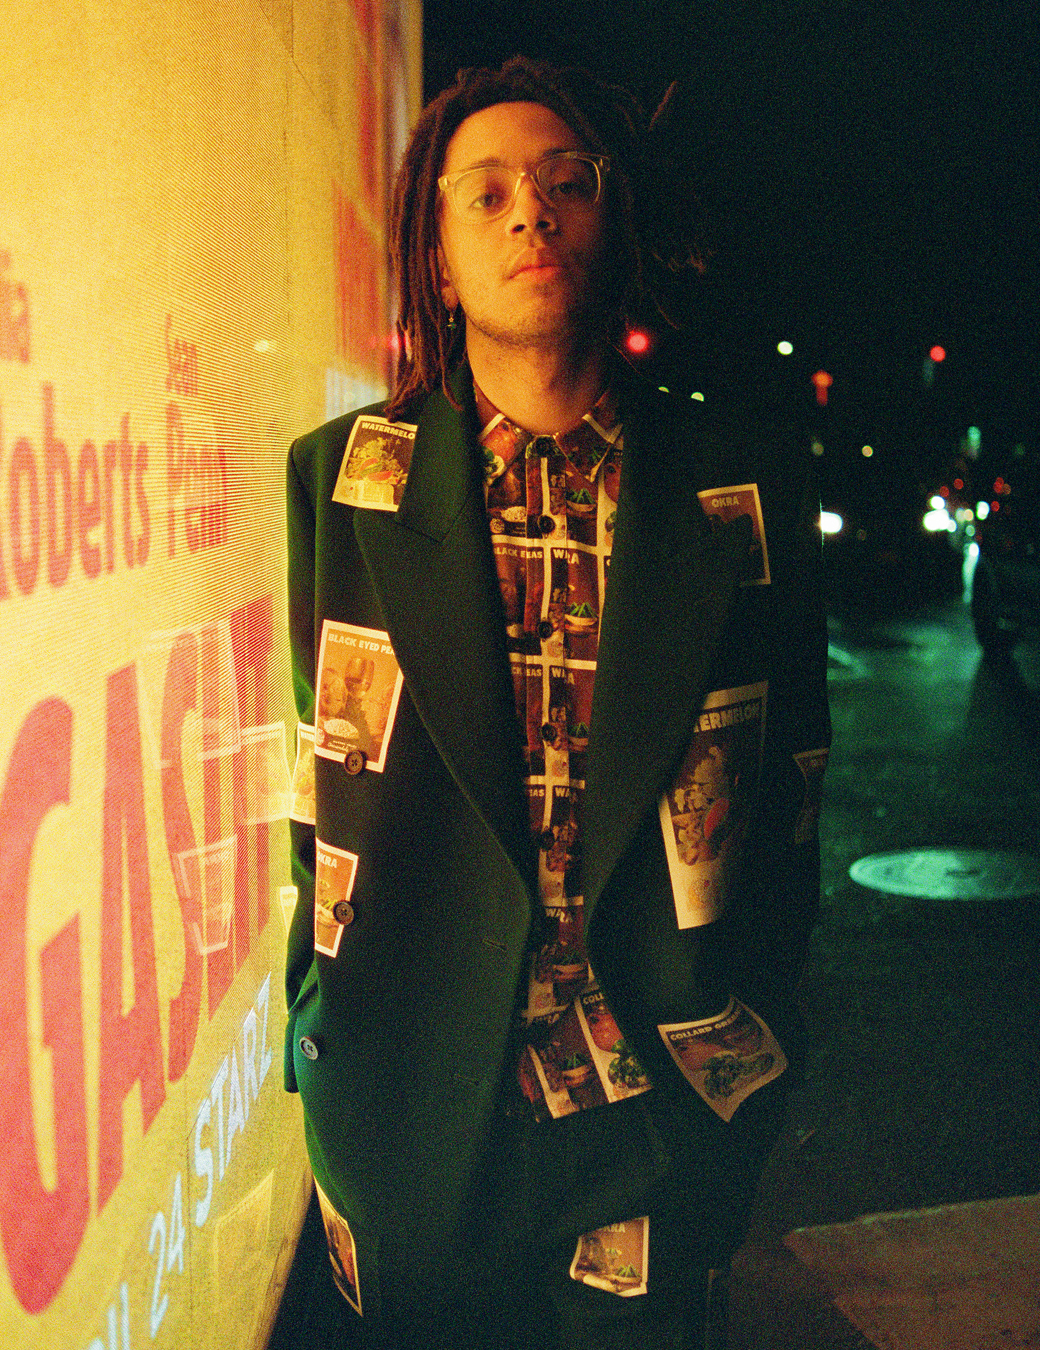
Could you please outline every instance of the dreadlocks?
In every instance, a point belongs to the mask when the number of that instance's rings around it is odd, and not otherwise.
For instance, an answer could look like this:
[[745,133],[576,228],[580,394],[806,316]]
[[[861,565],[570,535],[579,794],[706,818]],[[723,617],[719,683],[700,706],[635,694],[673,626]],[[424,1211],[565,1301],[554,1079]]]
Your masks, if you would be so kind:
[[[646,262],[651,259],[670,268],[698,263],[687,231],[661,219],[661,203],[678,200],[673,181],[668,189],[652,187],[655,166],[647,146],[648,124],[637,102],[626,90],[606,84],[576,68],[561,69],[515,56],[497,70],[479,68],[460,71],[454,84],[426,107],[413,133],[394,185],[390,226],[391,259],[398,287],[396,387],[386,409],[392,419],[409,403],[441,386],[454,404],[446,379],[464,349],[463,326],[452,324],[443,304],[436,260],[438,241],[438,178],[449,141],[463,121],[477,111],[504,102],[533,102],[547,107],[569,125],[592,153],[609,155],[613,163],[607,185],[608,302],[620,331],[626,313],[633,313],[644,300]],[[641,199],[640,228],[635,227],[635,198]],[[646,211],[642,198],[654,205]]]

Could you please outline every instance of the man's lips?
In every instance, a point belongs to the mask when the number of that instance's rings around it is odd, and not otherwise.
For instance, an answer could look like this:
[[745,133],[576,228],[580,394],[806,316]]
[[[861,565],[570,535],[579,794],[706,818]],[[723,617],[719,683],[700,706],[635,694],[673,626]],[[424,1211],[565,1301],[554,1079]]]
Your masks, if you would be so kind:
[[537,272],[563,269],[561,259],[550,253],[540,252],[536,254],[526,254],[512,264],[507,274],[510,279],[526,272]]

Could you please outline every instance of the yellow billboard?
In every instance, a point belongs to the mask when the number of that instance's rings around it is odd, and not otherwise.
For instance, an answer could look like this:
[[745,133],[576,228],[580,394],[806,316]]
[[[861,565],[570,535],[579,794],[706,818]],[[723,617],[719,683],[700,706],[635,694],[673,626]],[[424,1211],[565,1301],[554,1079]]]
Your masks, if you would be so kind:
[[6,0],[0,62],[0,791],[0,1018],[0,1330],[3,1346],[97,1350],[265,1345],[310,1193],[298,1101],[281,1091],[282,961],[294,896],[288,870],[289,762],[296,753],[285,623],[284,456],[292,436],[385,391],[390,354],[385,225],[388,180],[420,96],[419,6],[414,0],[195,0],[32,3]]

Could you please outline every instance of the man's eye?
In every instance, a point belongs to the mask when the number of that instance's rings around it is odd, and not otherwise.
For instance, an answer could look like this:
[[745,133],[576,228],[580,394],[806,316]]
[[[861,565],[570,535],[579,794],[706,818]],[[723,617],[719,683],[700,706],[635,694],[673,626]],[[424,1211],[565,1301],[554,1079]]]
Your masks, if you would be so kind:
[[546,191],[553,200],[561,201],[576,200],[591,200],[595,193],[595,171],[591,166],[579,161],[566,161],[551,165],[547,175]]
[[499,176],[495,175],[480,174],[467,181],[460,182],[460,195],[467,213],[479,215],[494,211],[500,208],[505,200],[506,190]]

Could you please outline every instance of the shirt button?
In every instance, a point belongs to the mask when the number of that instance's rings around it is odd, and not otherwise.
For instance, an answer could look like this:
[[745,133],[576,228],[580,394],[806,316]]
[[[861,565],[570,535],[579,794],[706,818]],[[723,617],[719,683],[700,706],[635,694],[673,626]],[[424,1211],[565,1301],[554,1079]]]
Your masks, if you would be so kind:
[[538,527],[544,537],[553,533],[556,528],[556,522],[550,515],[541,515],[538,521]]
[[315,1040],[307,1036],[302,1036],[299,1042],[299,1046],[302,1053],[310,1060],[314,1061],[318,1059],[320,1054],[319,1046]]
[[348,902],[343,900],[336,903],[333,908],[333,915],[337,923],[345,926],[353,922],[355,915],[352,905]]
[[553,635],[554,627],[551,621],[547,619],[544,619],[539,622],[538,629],[538,635],[543,640],[547,640]]
[[365,767],[366,759],[365,753],[357,747],[348,751],[344,760],[344,767],[348,775],[355,776],[361,772]]

